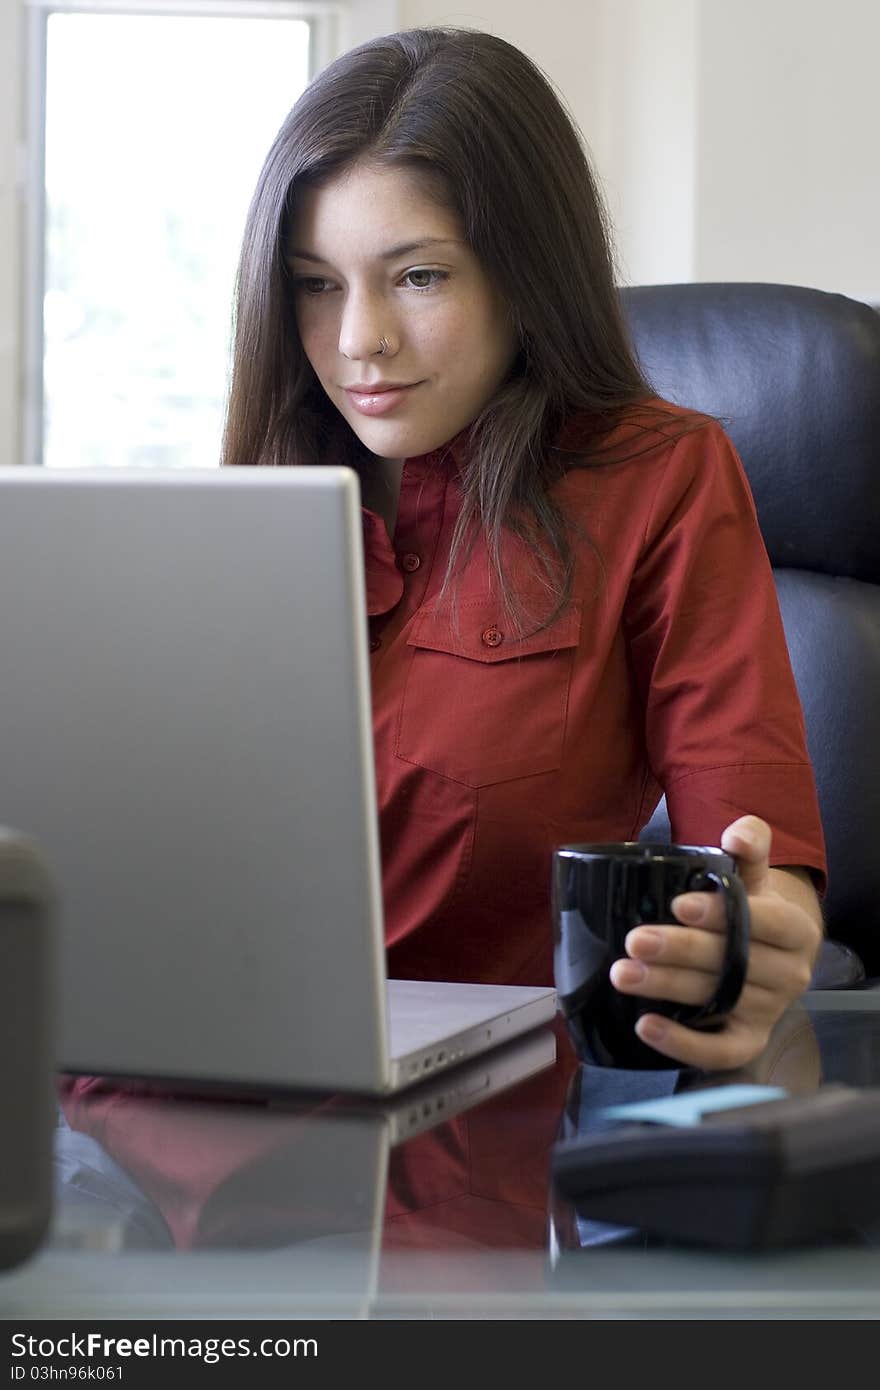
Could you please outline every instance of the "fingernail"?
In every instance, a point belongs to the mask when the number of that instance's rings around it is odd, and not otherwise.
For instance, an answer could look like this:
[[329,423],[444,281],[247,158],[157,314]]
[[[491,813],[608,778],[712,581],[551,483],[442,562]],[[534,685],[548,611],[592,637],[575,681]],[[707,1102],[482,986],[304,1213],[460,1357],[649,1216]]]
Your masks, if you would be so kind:
[[647,968],[639,962],[631,960],[619,960],[613,964],[610,974],[613,984],[636,985],[641,984],[647,975]]
[[670,905],[676,917],[687,923],[695,924],[700,922],[705,914],[705,907],[701,900],[685,896],[678,896],[672,900]]
[[636,1030],[640,1038],[647,1043],[661,1043],[667,1035],[669,1025],[656,1016],[644,1016],[636,1023]]
[[757,843],[757,838],[755,834],[752,830],[738,829],[734,832],[734,837],[742,844],[748,847],[754,847]]
[[658,932],[646,927],[640,927],[634,932],[629,933],[626,939],[627,950],[634,950],[640,958],[653,959],[660,955],[663,945],[662,935]]

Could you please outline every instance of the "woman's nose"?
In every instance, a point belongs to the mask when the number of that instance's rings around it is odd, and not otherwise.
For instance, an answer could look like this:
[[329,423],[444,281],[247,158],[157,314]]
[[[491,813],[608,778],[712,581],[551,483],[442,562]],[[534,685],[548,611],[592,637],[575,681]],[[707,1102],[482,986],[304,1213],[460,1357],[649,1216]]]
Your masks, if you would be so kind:
[[342,314],[339,331],[338,349],[341,354],[351,360],[367,359],[383,350],[383,341],[389,345],[396,342],[396,334],[389,309],[384,299],[376,295],[349,292]]

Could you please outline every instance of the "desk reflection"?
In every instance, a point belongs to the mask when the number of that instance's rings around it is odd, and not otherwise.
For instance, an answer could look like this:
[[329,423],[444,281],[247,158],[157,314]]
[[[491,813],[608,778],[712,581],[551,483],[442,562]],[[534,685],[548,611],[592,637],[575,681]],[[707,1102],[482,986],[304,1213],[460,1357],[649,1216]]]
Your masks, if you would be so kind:
[[[31,1261],[0,1278],[0,1312],[6,1318],[515,1318],[876,1317],[880,1308],[880,1254],[876,1232],[831,1246],[743,1255],[714,1249],[664,1248],[637,1235],[588,1243],[549,1185],[553,1146],[565,1123],[588,1121],[601,1099],[598,1087],[623,1086],[622,1100],[643,1095],[641,1074],[587,1071],[575,1056],[559,1019],[547,1054],[503,1089],[458,1095],[446,1111],[416,1091],[391,1109],[324,1098],[223,1100],[170,1094],[155,1087],[81,1081],[61,1086],[64,1120],[57,1132],[55,1219],[47,1242]],[[744,1072],[720,1075],[652,1072],[651,1084],[680,1090],[738,1080],[804,1092],[833,1081],[864,1087],[880,1085],[880,991],[813,993],[782,1020],[761,1059]]]
[[[558,1028],[544,1028],[385,1103],[340,1096],[220,1100],[173,1094],[153,1085],[96,1078],[63,1078],[59,1094],[61,1109],[56,1137],[56,1213],[52,1243],[69,1248],[264,1249],[364,1235],[374,1245],[383,1227],[401,1230],[412,1215],[471,1195],[470,1167],[482,1135],[493,1134],[492,1152],[509,1158],[515,1125],[504,1123],[504,1114],[520,1114],[524,1091],[536,1082],[535,1098],[543,1098],[551,1077],[543,1129],[550,1143],[558,1117],[565,1074],[557,1054]],[[543,1211],[546,1170],[532,1172],[526,1163],[509,1194],[515,1203],[524,1181],[536,1210]],[[516,1091],[517,1111],[507,1111],[507,1093]]]
[[[476,1077],[447,1103],[421,1088],[391,1107],[332,1098],[226,1099],[173,1095],[154,1086],[69,1079],[60,1089],[64,1118],[57,1131],[55,1219],[47,1246],[35,1259],[0,1282],[4,1316],[231,1317],[695,1316],[766,1316],[768,1307],[784,1315],[835,1316],[841,1311],[875,1314],[880,1296],[880,1265],[869,1246],[731,1260],[725,1252],[657,1249],[641,1237],[580,1229],[549,1183],[553,1145],[567,1124],[588,1122],[614,1085],[621,1101],[644,1096],[645,1075],[584,1067],[575,1056],[560,1019],[528,1063],[495,1089]],[[731,1081],[775,1085],[805,1093],[829,1081],[871,1086],[880,1083],[880,993],[810,996],[782,1020],[761,1059],[743,1072],[718,1075],[653,1071],[647,1084],[670,1092]]]
[[363,1251],[473,1247],[522,1250],[631,1239],[629,1232],[580,1223],[550,1191],[548,1162],[555,1139],[590,1129],[593,1116],[610,1104],[669,1095],[682,1088],[745,1080],[783,1085],[791,1091],[814,1089],[821,1081],[821,1062],[809,1014],[793,1008],[779,1024],[766,1052],[752,1068],[720,1077],[676,1070],[632,1072],[579,1064],[561,1021],[387,1104],[336,1097],[217,1101],[169,1094],[154,1086],[93,1078],[63,1079],[56,1147],[55,1248],[216,1250],[276,1249],[307,1242],[356,1242]]

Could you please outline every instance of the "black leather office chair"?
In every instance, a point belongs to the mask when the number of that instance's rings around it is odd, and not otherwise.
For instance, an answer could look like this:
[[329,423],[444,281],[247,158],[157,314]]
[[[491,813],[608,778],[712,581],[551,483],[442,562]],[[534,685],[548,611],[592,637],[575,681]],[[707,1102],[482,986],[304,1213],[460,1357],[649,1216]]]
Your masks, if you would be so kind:
[[[792,663],[803,707],[827,842],[830,887],[824,904],[828,938],[814,974],[813,988],[851,987],[880,974],[880,315],[869,306],[835,294],[794,286],[743,283],[637,286],[621,292],[637,355],[659,395],[718,417],[736,445],[749,478],[775,576]],[[662,800],[642,839],[669,839],[669,825]]]

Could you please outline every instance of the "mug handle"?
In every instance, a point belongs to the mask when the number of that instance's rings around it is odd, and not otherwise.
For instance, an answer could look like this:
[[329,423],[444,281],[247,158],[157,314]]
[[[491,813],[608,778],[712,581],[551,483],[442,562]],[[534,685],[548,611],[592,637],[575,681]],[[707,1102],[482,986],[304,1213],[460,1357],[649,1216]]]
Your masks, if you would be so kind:
[[[729,1012],[738,1001],[747,973],[750,927],[750,914],[747,896],[743,883],[737,876],[709,869],[700,870],[699,877],[714,883],[724,896],[726,913],[726,948],[719,982],[714,998],[687,1020],[689,1026],[710,1022]],[[688,891],[700,891],[694,884]]]

